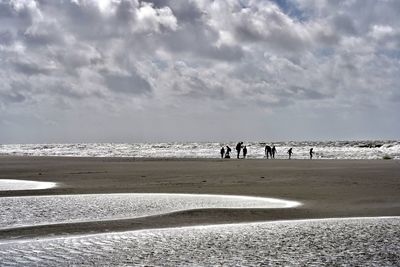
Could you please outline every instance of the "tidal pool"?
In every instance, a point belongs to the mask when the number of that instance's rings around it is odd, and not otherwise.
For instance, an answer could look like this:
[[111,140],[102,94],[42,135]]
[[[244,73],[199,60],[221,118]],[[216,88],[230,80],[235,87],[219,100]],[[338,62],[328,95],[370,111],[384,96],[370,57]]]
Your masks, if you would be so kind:
[[57,183],[53,182],[44,182],[25,180],[5,179],[1,179],[0,182],[0,191],[4,191],[23,190],[34,190],[47,189],[52,188],[57,186]]

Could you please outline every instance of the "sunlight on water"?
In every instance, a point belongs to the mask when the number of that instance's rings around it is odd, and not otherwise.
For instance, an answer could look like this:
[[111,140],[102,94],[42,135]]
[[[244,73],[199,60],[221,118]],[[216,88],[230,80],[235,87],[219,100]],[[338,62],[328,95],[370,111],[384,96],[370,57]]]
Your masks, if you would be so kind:
[[[170,143],[134,143],[130,144],[126,143],[92,143],[70,144],[18,144],[0,145],[0,155],[47,156],[66,156],[89,157],[126,157],[149,158],[220,158],[219,152],[222,146],[229,145],[232,149],[232,155],[235,155],[235,142],[224,143],[214,142],[193,142],[189,143],[181,142],[172,142]],[[400,159],[400,141],[305,141],[299,142],[244,142],[248,150],[248,158],[264,158],[265,154],[264,148],[266,143],[270,145],[274,144],[277,149],[276,159],[287,159],[287,149],[293,146],[293,159],[309,159],[309,148],[314,147],[314,159],[382,159],[386,157],[393,159]]]
[[51,182],[42,182],[25,180],[5,179],[1,179],[0,182],[0,191],[19,190],[33,190],[46,189],[53,188],[57,186],[57,183]]
[[0,256],[2,260],[2,266],[28,265],[49,266],[127,266],[137,265],[144,266],[242,266],[389,266],[398,266],[400,262],[400,220],[398,216],[391,218],[358,218],[319,220],[273,222],[202,227],[191,227],[148,230],[46,239],[18,241],[0,244]]
[[150,194],[131,193],[127,194],[104,194],[70,195],[34,196],[0,198],[0,206],[8,208],[0,213],[0,229],[24,226],[77,222],[120,219],[127,218],[135,218],[163,214],[180,211],[195,209],[221,208],[230,209],[242,209],[257,208],[261,209],[282,208],[292,208],[300,205],[300,202],[270,198],[224,195],[188,194]]

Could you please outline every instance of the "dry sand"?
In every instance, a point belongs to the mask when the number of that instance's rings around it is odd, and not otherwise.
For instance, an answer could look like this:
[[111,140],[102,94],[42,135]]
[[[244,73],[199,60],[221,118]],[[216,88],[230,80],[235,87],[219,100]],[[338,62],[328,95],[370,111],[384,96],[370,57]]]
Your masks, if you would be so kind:
[[121,158],[76,158],[54,157],[17,157],[1,156],[0,161],[0,179],[15,179],[58,182],[61,186],[52,189],[0,192],[0,197],[31,195],[106,193],[127,193],[131,192],[142,193],[196,193],[242,195],[280,198],[299,201],[304,204],[298,208],[263,210],[258,209],[236,210],[223,209],[195,210],[137,219],[30,227],[0,231],[0,238],[27,237],[57,234],[93,233],[99,232],[207,224],[247,222],[290,219],[379,216],[400,216],[400,161],[386,160],[242,160],[232,159],[228,160],[206,159],[143,159]]

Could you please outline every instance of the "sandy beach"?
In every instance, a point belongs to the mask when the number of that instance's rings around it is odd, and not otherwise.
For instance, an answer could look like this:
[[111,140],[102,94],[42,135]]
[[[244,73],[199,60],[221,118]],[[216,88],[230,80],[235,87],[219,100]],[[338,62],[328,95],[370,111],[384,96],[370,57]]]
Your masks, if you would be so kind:
[[59,186],[52,189],[38,190],[4,191],[0,192],[0,197],[39,195],[67,194],[122,193],[181,193],[214,194],[270,197],[298,201],[304,204],[298,207],[286,209],[216,209],[191,210],[169,214],[132,219],[50,225],[0,230],[0,238],[29,237],[59,234],[98,233],[112,231],[119,231],[196,225],[317,218],[388,216],[400,216],[400,162],[391,160],[254,160],[180,159],[93,158],[39,157],[16,157],[2,156],[0,160],[0,179],[14,179],[56,182]]

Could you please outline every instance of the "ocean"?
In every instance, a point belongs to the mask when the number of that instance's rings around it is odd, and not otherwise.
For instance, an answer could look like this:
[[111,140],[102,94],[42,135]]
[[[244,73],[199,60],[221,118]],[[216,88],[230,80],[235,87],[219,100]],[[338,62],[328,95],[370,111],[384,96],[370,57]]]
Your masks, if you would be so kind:
[[[62,156],[85,157],[123,157],[146,158],[220,158],[220,151],[221,147],[231,146],[232,152],[231,157],[235,159],[236,155],[235,147],[237,142],[228,142],[224,143],[216,142],[166,142],[164,143],[86,143],[64,144],[0,144],[0,155],[37,156]],[[252,159],[261,159],[265,157],[265,145],[275,145],[277,150],[276,159],[285,159],[288,157],[287,150],[292,147],[293,151],[292,159],[309,159],[309,149],[313,147],[314,155],[314,159],[393,159],[400,160],[400,141],[391,140],[385,141],[371,140],[373,141],[300,141],[278,142],[244,142],[243,145],[247,146],[248,152],[247,158]]]

